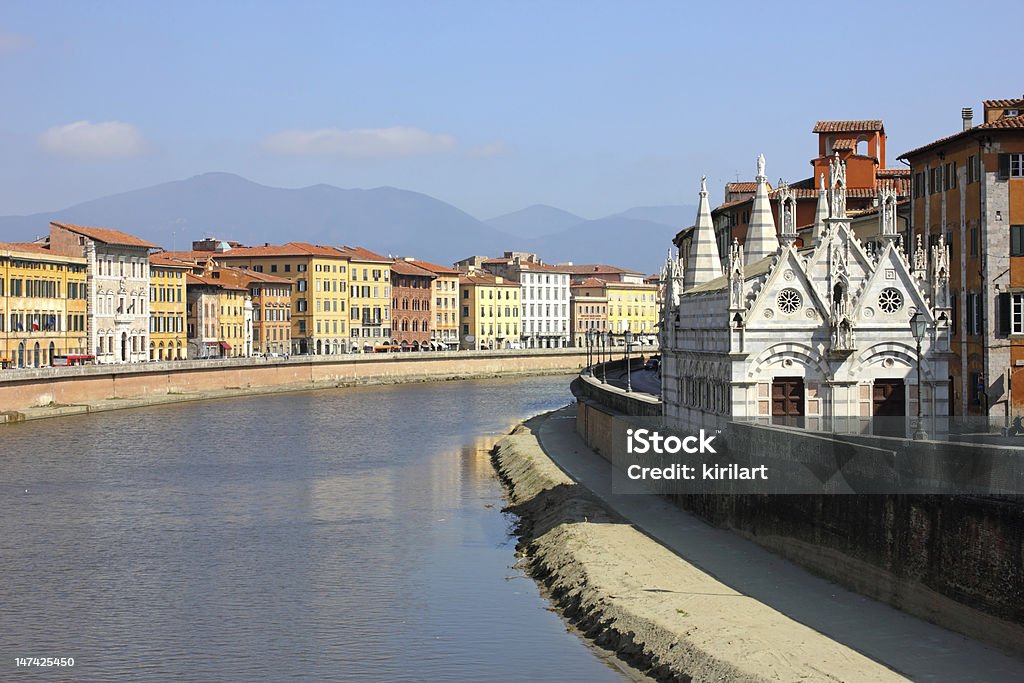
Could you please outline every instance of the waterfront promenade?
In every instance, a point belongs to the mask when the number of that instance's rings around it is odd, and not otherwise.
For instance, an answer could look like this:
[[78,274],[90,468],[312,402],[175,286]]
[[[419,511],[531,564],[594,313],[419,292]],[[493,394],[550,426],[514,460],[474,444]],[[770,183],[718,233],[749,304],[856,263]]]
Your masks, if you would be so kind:
[[[688,576],[692,591],[718,581],[733,590],[736,597],[749,599],[791,622],[803,625],[822,637],[860,653],[914,681],[993,681],[1024,680],[1024,662],[989,646],[927,622],[860,595],[814,575],[727,530],[716,528],[658,496],[613,494],[611,488],[610,463],[589,449],[574,430],[575,407],[569,406],[531,424],[545,454],[570,477],[590,491],[608,508],[680,558],[679,571]],[[711,609],[722,609],[721,621],[729,622],[729,602],[720,602]],[[748,633],[751,643],[762,642],[770,633]],[[837,672],[823,671],[841,680],[857,680]],[[792,658],[793,653],[779,653]],[[743,639],[741,632],[733,637]]]

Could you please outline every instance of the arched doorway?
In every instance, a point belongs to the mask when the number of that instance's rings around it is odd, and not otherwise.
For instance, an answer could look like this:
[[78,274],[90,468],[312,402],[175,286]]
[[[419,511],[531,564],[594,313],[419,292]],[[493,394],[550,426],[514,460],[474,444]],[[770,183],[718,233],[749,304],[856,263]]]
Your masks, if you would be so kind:
[[55,344],[52,342],[50,342],[48,352],[49,350],[48,358],[48,362],[52,364],[55,353]]
[[38,342],[34,343],[33,363],[34,367],[40,367],[40,347]]
[[20,367],[24,367],[25,363],[25,346],[24,342],[20,343],[18,348],[17,365]]
[[121,351],[119,360],[123,361],[127,360],[128,354],[128,337],[126,333],[122,333],[121,342]]
[[316,354],[319,355],[322,353],[322,344],[321,340],[317,340],[316,343]]

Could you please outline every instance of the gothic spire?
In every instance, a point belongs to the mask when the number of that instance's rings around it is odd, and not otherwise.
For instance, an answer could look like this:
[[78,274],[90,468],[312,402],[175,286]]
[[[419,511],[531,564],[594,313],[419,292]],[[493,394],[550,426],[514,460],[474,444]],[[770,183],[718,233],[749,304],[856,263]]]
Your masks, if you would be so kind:
[[684,288],[688,289],[707,282],[722,275],[721,259],[719,253],[707,195],[706,182],[706,177],[702,177],[697,219],[691,240],[686,262]]
[[815,245],[820,244],[823,238],[829,215],[829,209],[827,191],[824,174],[821,174],[821,179],[813,230],[813,237]]
[[758,173],[756,179],[757,184],[746,237],[744,244],[745,262],[747,266],[777,252],[779,245],[775,224],[768,196],[767,181],[765,174],[765,162],[763,154],[758,156],[757,167]]

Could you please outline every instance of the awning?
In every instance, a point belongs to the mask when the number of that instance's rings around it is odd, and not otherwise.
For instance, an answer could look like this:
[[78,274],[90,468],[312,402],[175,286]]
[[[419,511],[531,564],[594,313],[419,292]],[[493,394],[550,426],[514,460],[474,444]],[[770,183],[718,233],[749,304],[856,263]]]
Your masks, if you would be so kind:
[[224,341],[217,342],[222,350],[231,350],[232,347],[228,342]]

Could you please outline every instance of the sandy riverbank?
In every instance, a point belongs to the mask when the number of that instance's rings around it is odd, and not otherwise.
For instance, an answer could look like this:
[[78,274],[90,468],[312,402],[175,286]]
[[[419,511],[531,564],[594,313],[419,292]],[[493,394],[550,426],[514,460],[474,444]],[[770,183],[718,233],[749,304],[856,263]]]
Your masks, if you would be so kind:
[[595,496],[564,474],[545,454],[533,432],[548,416],[540,416],[520,426],[497,443],[493,451],[494,465],[509,490],[512,503],[509,509],[521,519],[518,530],[526,569],[549,589],[553,600],[584,634],[657,680],[684,681],[901,681],[908,680],[853,650],[728,587],[677,556],[607,510]]

